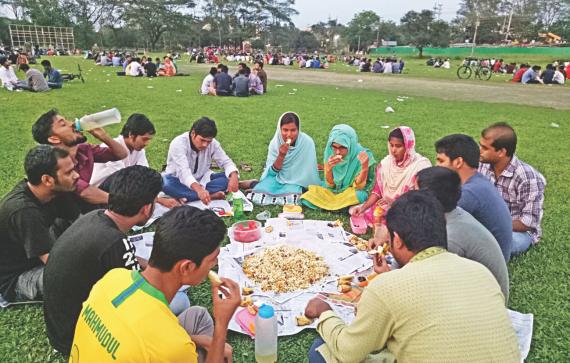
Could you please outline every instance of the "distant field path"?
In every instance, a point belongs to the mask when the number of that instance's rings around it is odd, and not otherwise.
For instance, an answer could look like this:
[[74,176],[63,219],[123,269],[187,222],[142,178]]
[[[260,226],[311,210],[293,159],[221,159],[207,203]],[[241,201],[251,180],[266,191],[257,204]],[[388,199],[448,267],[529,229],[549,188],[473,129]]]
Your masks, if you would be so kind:
[[[416,78],[394,75],[381,75],[365,73],[351,74],[336,73],[316,70],[304,70],[274,66],[265,68],[270,81],[282,81],[311,84],[316,84],[363,89],[370,89],[400,93],[403,96],[421,96],[432,97],[446,100],[475,101],[494,103],[506,103],[540,107],[548,107],[556,109],[570,109],[570,86],[525,85],[508,83],[498,83],[475,80],[461,81],[439,80]],[[204,72],[212,65],[198,64],[182,65],[183,70],[189,70],[193,75],[200,71]]]

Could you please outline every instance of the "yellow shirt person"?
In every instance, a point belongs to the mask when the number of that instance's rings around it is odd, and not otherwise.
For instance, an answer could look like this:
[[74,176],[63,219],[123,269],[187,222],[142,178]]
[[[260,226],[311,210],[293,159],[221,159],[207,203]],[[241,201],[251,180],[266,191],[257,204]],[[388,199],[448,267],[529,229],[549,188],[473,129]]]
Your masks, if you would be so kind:
[[93,288],[88,298],[84,303],[76,328],[69,363],[94,362],[130,362],[134,363],[159,362],[197,362],[196,346],[170,309],[163,293],[148,283],[138,271],[131,271],[124,269],[112,269]]

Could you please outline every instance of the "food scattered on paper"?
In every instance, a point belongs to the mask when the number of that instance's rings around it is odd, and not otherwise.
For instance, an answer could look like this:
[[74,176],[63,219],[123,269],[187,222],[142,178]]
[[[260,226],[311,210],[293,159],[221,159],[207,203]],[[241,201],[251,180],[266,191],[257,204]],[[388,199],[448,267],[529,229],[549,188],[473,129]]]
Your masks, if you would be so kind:
[[365,240],[354,235],[350,237],[349,242],[355,246],[359,251],[366,251],[368,248],[368,242]]
[[313,323],[313,319],[310,319],[305,316],[306,315],[296,316],[296,322],[297,326],[304,326],[309,325]]
[[248,296],[243,298],[240,304],[240,307],[245,307],[250,306],[254,304],[252,298]]
[[266,228],[265,226],[265,230],[267,233],[271,233],[273,230],[273,226],[267,226]]
[[222,283],[222,281],[216,272],[212,271],[209,271],[208,276],[209,279],[212,285],[216,286],[220,286]]
[[352,290],[352,286],[349,284],[341,284],[339,285],[338,286],[338,291],[341,293],[346,293],[351,291]]
[[254,289],[249,287],[243,287],[242,290],[242,295],[244,296],[251,295],[254,291]]
[[279,293],[290,292],[309,288],[311,285],[329,275],[329,266],[324,262],[323,258],[308,250],[293,247],[289,245],[280,245],[282,246],[268,247],[263,251],[246,257],[243,263],[243,270],[246,276],[256,283],[260,285],[262,291],[271,291]]
[[339,277],[339,284],[345,283],[349,283],[353,280],[355,276],[353,275],[344,275]]
[[330,227],[342,227],[343,225],[342,221],[339,219],[335,220],[337,221],[327,223],[327,226]]

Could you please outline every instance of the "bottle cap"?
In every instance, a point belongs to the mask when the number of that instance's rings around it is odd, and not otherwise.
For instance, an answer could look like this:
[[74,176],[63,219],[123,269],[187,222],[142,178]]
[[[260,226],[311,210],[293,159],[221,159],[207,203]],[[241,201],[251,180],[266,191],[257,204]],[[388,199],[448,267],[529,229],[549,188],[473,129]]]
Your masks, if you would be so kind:
[[259,308],[258,315],[260,317],[266,319],[272,318],[274,315],[274,310],[272,306],[265,304],[264,304]]
[[74,123],[74,127],[76,131],[83,131],[81,127],[80,121],[79,118],[76,118]]

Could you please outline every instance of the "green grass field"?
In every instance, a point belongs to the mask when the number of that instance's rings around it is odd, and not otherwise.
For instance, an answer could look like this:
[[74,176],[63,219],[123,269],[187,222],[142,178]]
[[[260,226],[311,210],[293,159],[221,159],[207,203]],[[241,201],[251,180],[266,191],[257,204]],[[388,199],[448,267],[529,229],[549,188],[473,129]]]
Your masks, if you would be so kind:
[[[285,111],[295,111],[301,116],[303,130],[314,138],[320,158],[330,129],[334,124],[347,123],[357,130],[362,144],[372,150],[378,161],[387,154],[386,139],[389,130],[380,126],[409,125],[416,131],[419,152],[434,160],[434,141],[449,133],[467,133],[477,139],[480,131],[492,122],[507,121],[515,127],[519,136],[518,156],[543,172],[548,182],[543,224],[544,237],[540,244],[510,263],[511,285],[510,309],[534,314],[535,320],[530,362],[570,362],[570,328],[569,269],[570,227],[567,217],[570,213],[570,156],[566,149],[570,112],[542,108],[469,102],[450,102],[429,98],[413,97],[397,104],[397,113],[385,114],[383,100],[394,100],[399,94],[332,87],[300,85],[280,82],[284,87],[274,87],[270,80],[268,94],[262,97],[236,98],[201,97],[197,90],[202,80],[203,74],[163,79],[116,77],[112,68],[101,68],[78,58],[51,58],[55,67],[72,71],[79,62],[85,71],[86,83],[75,80],[62,89],[42,94],[0,92],[0,114],[3,126],[0,130],[0,194],[6,194],[23,176],[23,159],[28,149],[34,145],[31,135],[31,126],[38,116],[54,107],[70,119],[112,107],[118,107],[124,118],[135,112],[145,113],[154,123],[158,133],[146,151],[152,167],[159,169],[165,161],[169,142],[175,136],[189,129],[192,122],[201,116],[208,116],[217,121],[219,130],[218,138],[235,163],[246,162],[253,166],[253,173],[242,173],[243,178],[260,177],[265,160],[268,144],[275,130],[277,118]],[[8,308],[0,311],[0,362],[64,362],[63,357],[53,353],[46,336],[41,305]],[[279,362],[306,362],[306,353],[316,335],[312,330],[279,340]],[[235,362],[253,362],[253,341],[243,335],[229,333],[229,342],[233,345]],[[208,282],[190,290],[191,300],[195,305],[211,306]],[[307,218],[332,220],[340,217],[336,214],[307,211]],[[107,129],[114,137],[119,131],[119,125]],[[289,94],[293,88],[298,89],[293,96]],[[271,208],[272,215],[276,215],[277,209]],[[551,123],[559,124],[559,128],[551,127]],[[256,207],[253,216],[262,209]]]

